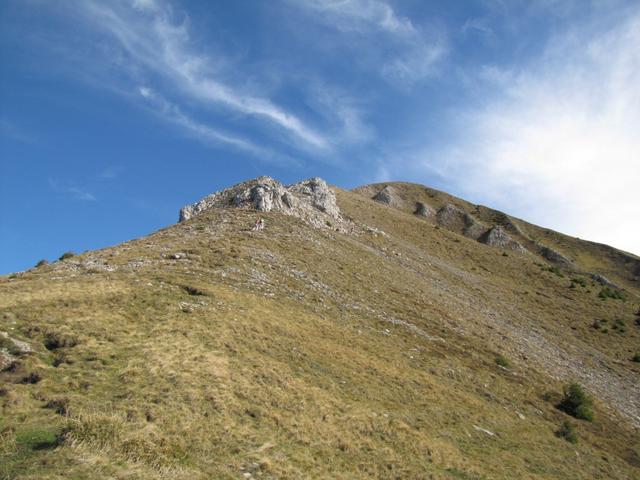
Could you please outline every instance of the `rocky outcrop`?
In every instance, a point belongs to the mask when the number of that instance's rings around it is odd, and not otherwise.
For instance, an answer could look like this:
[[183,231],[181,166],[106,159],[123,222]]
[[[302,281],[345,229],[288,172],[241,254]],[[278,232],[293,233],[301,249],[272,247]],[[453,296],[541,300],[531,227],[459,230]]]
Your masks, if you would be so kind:
[[437,212],[436,217],[439,225],[445,228],[456,231],[462,231],[465,226],[465,212],[454,205],[450,203],[445,203]]
[[210,195],[191,205],[187,205],[180,210],[180,222],[188,220],[212,208],[236,208],[253,209],[263,212],[277,211],[301,218],[318,227],[325,227],[331,223],[330,219],[340,222],[342,217],[333,192],[323,179],[317,177],[287,186],[270,177],[264,176],[234,186]]
[[432,207],[422,202],[416,202],[416,206],[414,214],[421,217],[430,218],[435,218],[437,212]]
[[466,236],[474,239],[478,239],[481,236],[486,232],[486,227],[476,221],[474,217],[466,213],[464,217],[465,227],[462,233]]
[[568,258],[556,251],[548,247],[544,246],[538,244],[539,252],[542,257],[550,261],[555,264],[566,267],[571,267],[572,263]]
[[603,286],[606,286],[618,289],[621,288],[604,276],[596,273],[597,274],[591,274],[591,277],[594,281]]
[[393,207],[397,207],[399,203],[396,192],[394,190],[392,186],[386,186],[371,198],[378,203],[381,203]]
[[501,226],[494,226],[478,239],[480,242],[490,246],[516,251],[522,253],[526,251],[522,245],[510,237]]
[[31,347],[27,342],[21,341],[11,337],[7,332],[0,331],[0,372],[10,368],[21,357],[30,353],[33,351]]
[[462,234],[468,237],[476,239],[486,232],[486,228],[481,224],[472,216],[451,203],[445,203],[438,211],[436,215],[437,224],[451,231]]

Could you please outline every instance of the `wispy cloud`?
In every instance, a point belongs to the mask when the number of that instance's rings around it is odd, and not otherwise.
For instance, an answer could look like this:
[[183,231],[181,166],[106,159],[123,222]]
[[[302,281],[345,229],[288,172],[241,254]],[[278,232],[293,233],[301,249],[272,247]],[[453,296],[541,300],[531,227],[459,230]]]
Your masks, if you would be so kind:
[[277,105],[268,98],[226,84],[216,77],[216,63],[206,55],[199,53],[191,40],[188,17],[183,13],[178,16],[170,5],[157,1],[146,0],[134,2],[131,7],[118,2],[105,3],[88,0],[78,3],[87,21],[91,22],[94,28],[101,29],[116,39],[128,58],[120,64],[124,69],[127,62],[132,62],[127,68],[142,77],[145,71],[166,80],[175,92],[202,102],[200,106],[218,110],[224,108],[231,112],[255,117],[265,120],[287,132],[292,138],[316,149],[325,150],[330,149],[330,142],[321,134],[309,126],[297,116]]
[[50,188],[55,192],[69,195],[76,200],[92,202],[98,200],[92,193],[70,181],[49,178],[48,181]]
[[473,33],[479,34],[487,39],[495,40],[495,32],[491,27],[487,18],[470,18],[462,25],[461,30],[462,35],[469,35]]
[[165,120],[180,126],[188,133],[206,144],[223,145],[251,154],[262,159],[271,161],[274,163],[294,165],[296,162],[287,155],[275,152],[269,148],[258,145],[247,139],[227,133],[203,123],[199,122],[184,114],[178,106],[168,101],[148,87],[139,87],[138,90],[140,94],[157,113]]
[[640,253],[640,208],[637,195],[640,176],[640,60],[640,9],[629,11],[626,21],[612,27],[607,23],[583,26],[552,38],[541,58],[508,72],[496,67],[481,72],[483,81],[494,81],[496,89],[502,93],[483,103],[484,107],[457,111],[457,126],[460,133],[449,146],[437,151],[430,149],[413,157],[424,171],[437,174],[455,190],[478,200],[492,203],[514,214],[523,216],[537,223]]
[[418,33],[412,22],[407,18],[398,16],[390,5],[379,0],[294,0],[295,4],[314,11],[318,14],[325,16],[327,21],[331,21],[336,28],[345,31],[354,31],[362,33],[368,32],[373,28],[396,35],[405,36],[412,36]]
[[381,65],[376,65],[382,77],[393,83],[408,85],[429,77],[437,73],[439,65],[447,55],[449,47],[445,34],[441,29],[431,26],[427,29],[416,25],[408,18],[397,14],[391,5],[382,0],[307,0],[297,1],[289,0],[293,5],[307,10],[327,26],[335,29],[346,35],[374,36],[383,35],[391,44],[386,46],[385,57]]
[[317,79],[305,79],[308,91],[308,104],[331,125],[330,132],[341,144],[357,144],[369,141],[374,137],[374,129],[365,121],[367,105],[365,99],[357,98],[350,92],[337,88]]

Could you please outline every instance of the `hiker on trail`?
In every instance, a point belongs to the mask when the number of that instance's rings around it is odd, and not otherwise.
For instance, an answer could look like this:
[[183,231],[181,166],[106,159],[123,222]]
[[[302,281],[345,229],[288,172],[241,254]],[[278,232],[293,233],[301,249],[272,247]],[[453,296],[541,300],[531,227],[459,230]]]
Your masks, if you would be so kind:
[[253,230],[257,231],[259,230],[263,230],[264,228],[264,222],[263,218],[260,218],[256,220]]

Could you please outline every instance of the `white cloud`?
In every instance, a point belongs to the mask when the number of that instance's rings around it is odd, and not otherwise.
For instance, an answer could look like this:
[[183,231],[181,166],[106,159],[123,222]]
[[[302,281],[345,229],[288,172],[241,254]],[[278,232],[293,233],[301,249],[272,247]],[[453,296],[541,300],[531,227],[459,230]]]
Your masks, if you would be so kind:
[[461,33],[464,35],[468,35],[472,33],[478,33],[489,39],[495,40],[495,34],[494,30],[490,26],[488,20],[485,18],[471,18],[466,20],[461,29]]
[[77,200],[86,201],[96,201],[97,199],[94,195],[85,189],[80,187],[69,181],[62,181],[50,178],[48,180],[49,185],[54,192],[59,193],[68,194],[73,198]]
[[[381,65],[375,64],[383,78],[391,82],[407,86],[432,76],[437,73],[439,65],[447,55],[449,49],[445,34],[434,26],[427,30],[415,25],[409,18],[401,16],[387,3],[381,0],[308,0],[296,1],[290,0],[295,5],[305,9],[326,25],[347,34],[368,35],[368,36],[383,35],[392,42],[386,44],[384,50],[388,49]],[[365,48],[370,49],[371,45],[368,41]]]
[[362,99],[356,99],[348,92],[329,85],[317,79],[304,79],[307,91],[308,104],[332,126],[328,130],[336,141],[342,145],[347,144],[357,144],[371,140],[374,135],[373,129],[364,120],[365,115],[366,101]]
[[[222,107],[232,112],[257,117],[277,126],[284,130],[295,140],[319,150],[330,150],[330,142],[295,115],[273,103],[270,99],[227,85],[216,78],[216,65],[213,60],[195,51],[190,40],[189,23],[186,17],[178,22],[171,6],[148,0],[134,2],[133,9],[116,2],[105,3],[86,0],[78,4],[94,27],[102,29],[114,37],[130,58],[120,62],[119,66],[139,73],[147,71],[168,81],[179,93],[200,101],[202,107],[218,108]],[[143,97],[146,92],[141,90]]]
[[584,238],[640,253],[640,203],[638,195],[640,182],[640,11],[636,10],[625,21],[605,30],[594,30],[593,26],[577,29],[552,39],[542,57],[518,72],[501,72],[494,68],[482,71],[483,80],[493,79],[505,92],[482,108],[458,113],[459,138],[452,143],[457,146],[423,155],[420,165],[438,173],[452,184],[459,192],[540,224]]
[[187,115],[176,105],[168,101],[148,87],[139,87],[138,90],[141,96],[147,100],[149,106],[165,120],[180,126],[183,130],[204,143],[219,146],[224,145],[253,155],[264,160],[282,164],[292,164],[297,163],[286,155],[277,153],[265,147],[260,146],[251,141],[222,131],[198,121]]
[[380,0],[303,0],[294,2],[295,4],[314,11],[323,16],[337,28],[344,31],[365,32],[373,28],[397,35],[412,36],[418,33],[411,21],[407,18],[398,16],[391,6]]

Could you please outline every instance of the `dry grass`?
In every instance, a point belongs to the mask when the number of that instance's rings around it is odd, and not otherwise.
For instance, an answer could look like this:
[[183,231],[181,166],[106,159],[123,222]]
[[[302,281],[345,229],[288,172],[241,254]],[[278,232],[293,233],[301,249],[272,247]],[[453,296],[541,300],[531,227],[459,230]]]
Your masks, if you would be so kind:
[[[596,331],[591,326],[596,318],[634,318],[638,290],[629,289],[630,301],[600,300],[597,288],[570,288],[570,280],[539,269],[534,258],[502,252],[435,227],[409,214],[382,206],[355,194],[338,191],[342,211],[357,222],[375,227],[387,233],[350,235],[310,228],[294,218],[269,213],[265,232],[248,232],[256,216],[246,211],[216,211],[127,244],[78,256],[0,281],[0,329],[31,343],[37,352],[21,360],[20,369],[39,372],[43,379],[35,384],[14,383],[9,371],[1,373],[0,478],[246,478],[394,478],[475,479],[486,478],[631,479],[640,476],[638,432],[628,414],[639,410],[621,392],[637,396],[639,367],[628,359],[637,351],[640,329],[630,323],[625,333]],[[568,417],[555,407],[565,383],[578,379],[596,399],[594,423],[575,421],[580,442],[574,445],[554,434]],[[44,347],[47,336],[75,339],[51,350]],[[55,441],[34,449],[29,432]],[[509,359],[508,366],[495,364],[500,354]],[[169,259],[176,252],[186,253],[186,259]],[[64,415],[54,408],[46,405],[64,405]]]

